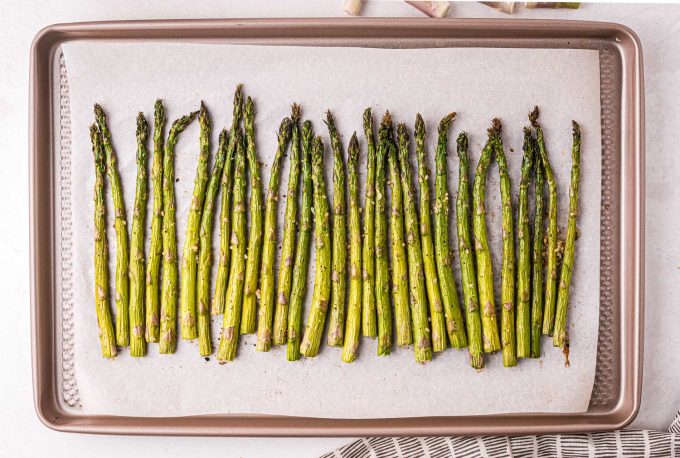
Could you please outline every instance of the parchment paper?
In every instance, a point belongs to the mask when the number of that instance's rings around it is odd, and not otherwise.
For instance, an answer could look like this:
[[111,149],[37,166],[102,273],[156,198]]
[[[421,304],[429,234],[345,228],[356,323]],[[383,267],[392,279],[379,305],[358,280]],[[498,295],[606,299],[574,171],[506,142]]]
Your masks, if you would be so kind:
[[[261,413],[346,418],[458,415],[516,412],[585,412],[594,381],[599,299],[600,136],[599,60],[597,51],[581,50],[491,49],[385,49],[235,46],[215,44],[140,43],[68,43],[63,46],[69,79],[73,138],[73,211],[74,233],[75,371],[84,412],[117,415],[167,416],[218,413]],[[521,360],[517,368],[503,369],[500,354],[487,357],[484,371],[470,369],[466,351],[448,350],[426,365],[416,364],[410,348],[394,348],[391,357],[376,357],[376,341],[362,337],[358,361],[350,365],[340,362],[340,349],[323,346],[319,357],[294,363],[286,362],[284,346],[263,354],[254,350],[255,336],[242,337],[237,360],[224,366],[198,356],[197,342],[180,341],[176,355],[159,355],[157,345],[149,345],[147,357],[134,359],[124,350],[112,361],[100,356],[93,300],[92,186],[93,164],[87,126],[93,121],[92,104],[99,101],[106,109],[118,154],[130,226],[135,182],[135,114],[142,109],[152,123],[154,99],[164,98],[169,122],[197,107],[203,98],[212,113],[214,144],[220,129],[230,124],[232,92],[239,81],[257,102],[257,145],[266,187],[275,146],[275,131],[294,101],[302,104],[304,117],[312,119],[317,132],[328,137],[322,120],[325,109],[333,110],[345,145],[353,130],[362,131],[361,114],[365,106],[373,107],[377,124],[385,108],[412,128],[417,110],[427,121],[429,149],[434,150],[438,120],[449,111],[459,112],[449,142],[449,188],[454,196],[458,177],[454,138],[462,129],[470,133],[470,152],[474,169],[492,117],[501,116],[516,205],[521,160],[522,128],[534,103],[542,107],[541,118],[560,191],[560,227],[566,226],[572,118],[580,122],[583,130],[580,237],[577,243],[570,312],[571,368],[564,368],[562,354],[545,338],[541,360]],[[195,122],[183,135],[177,147],[176,178],[179,250],[181,254],[198,150],[198,128]],[[488,183],[488,224],[498,284],[500,263],[500,210],[496,166],[491,167]],[[109,235],[112,288],[115,238],[110,217]],[[213,319],[213,337],[218,335],[222,317]],[[279,207],[279,238],[285,202],[282,197]],[[286,162],[281,188],[284,195],[288,172]],[[327,166],[327,184],[331,198],[330,170]],[[308,299],[311,295],[312,255]]]

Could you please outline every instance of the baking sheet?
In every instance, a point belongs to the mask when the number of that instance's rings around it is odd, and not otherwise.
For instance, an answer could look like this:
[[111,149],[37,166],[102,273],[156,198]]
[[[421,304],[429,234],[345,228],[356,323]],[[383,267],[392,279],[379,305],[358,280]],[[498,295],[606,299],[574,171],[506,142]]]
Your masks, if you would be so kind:
[[[73,136],[73,196],[84,196],[74,207],[75,370],[84,412],[144,416],[166,416],[211,413],[262,413],[341,418],[365,418],[523,412],[581,412],[587,409],[594,378],[598,315],[599,265],[600,155],[599,63],[597,50],[450,49],[392,50],[377,49],[266,47],[158,43],[134,44],[73,43],[63,45],[68,72]],[[478,373],[468,367],[466,352],[449,350],[424,367],[415,363],[410,349],[396,349],[388,359],[375,356],[375,341],[362,339],[360,358],[353,365],[342,364],[339,349],[324,347],[319,357],[294,364],[286,362],[284,347],[265,354],[254,351],[255,336],[243,337],[236,362],[222,366],[199,357],[196,343],[181,342],[175,356],[160,356],[153,344],[146,359],[132,359],[125,350],[112,362],[100,357],[94,310],[91,303],[92,163],[87,127],[92,121],[92,104],[97,100],[107,109],[118,155],[129,214],[134,196],[134,114],[142,108],[151,117],[154,98],[164,97],[169,120],[196,108],[202,97],[213,114],[214,141],[221,126],[229,124],[233,86],[242,81],[258,103],[258,143],[265,184],[275,146],[275,129],[293,101],[298,101],[319,132],[326,135],[322,120],[324,109],[334,110],[345,144],[354,129],[361,130],[361,110],[372,105],[376,115],[389,108],[397,120],[412,123],[417,110],[427,119],[429,146],[434,147],[437,120],[449,110],[460,113],[451,136],[464,129],[470,133],[472,162],[476,161],[491,117],[500,116],[504,121],[510,171],[516,191],[521,159],[521,128],[533,103],[543,107],[542,119],[560,187],[560,226],[565,225],[570,157],[570,119],[579,120],[584,130],[582,187],[592,198],[582,198],[576,269],[572,288],[571,339],[571,367],[565,370],[561,353],[544,341],[545,356],[541,360],[523,361],[514,369],[503,369],[500,354],[487,358],[487,368]],[[198,146],[196,123],[183,136],[177,148],[178,237],[181,250]],[[500,258],[500,217],[495,167],[488,182],[489,229],[495,260]],[[457,162],[450,156],[450,190],[456,190]],[[214,319],[213,335],[217,337],[221,319]],[[110,228],[109,239],[113,253],[114,233]]]

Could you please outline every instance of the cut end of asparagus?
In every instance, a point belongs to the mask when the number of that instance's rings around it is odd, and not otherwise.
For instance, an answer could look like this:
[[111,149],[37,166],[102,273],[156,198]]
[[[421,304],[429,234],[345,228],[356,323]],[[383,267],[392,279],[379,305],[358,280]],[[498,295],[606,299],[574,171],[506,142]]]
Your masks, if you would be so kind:
[[469,352],[470,363],[471,367],[472,367],[477,370],[480,370],[484,368],[484,357],[483,353],[478,354],[474,355],[470,353]]
[[425,135],[425,128],[424,121],[420,113],[416,113],[415,130],[415,136],[423,138]]
[[391,115],[389,111],[386,111],[382,119],[381,126],[381,128],[388,128],[391,126],[392,122],[392,120]]
[[467,133],[463,131],[458,135],[457,142],[457,146],[459,151],[463,150],[467,151],[468,147],[468,137]]
[[355,130],[352,136],[349,143],[348,152],[348,162],[351,164],[355,164],[358,162],[359,154],[359,147],[357,135]]
[[291,121],[296,124],[298,123],[301,117],[301,107],[298,103],[293,103],[291,109]]
[[137,130],[136,132],[137,140],[143,143],[146,139],[148,131],[148,124],[143,112],[139,112],[137,118]]
[[450,128],[458,113],[452,112],[442,118],[439,125],[439,133],[440,135],[446,133]]
[[529,113],[529,119],[533,127],[536,128],[538,127],[538,118],[540,113],[539,110],[538,106],[535,106],[533,110]]

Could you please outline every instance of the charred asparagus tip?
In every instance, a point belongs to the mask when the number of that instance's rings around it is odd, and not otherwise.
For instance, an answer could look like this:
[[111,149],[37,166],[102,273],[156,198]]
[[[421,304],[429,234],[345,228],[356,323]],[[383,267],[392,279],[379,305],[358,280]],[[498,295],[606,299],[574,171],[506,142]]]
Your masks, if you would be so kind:
[[388,127],[392,122],[392,120],[391,115],[389,111],[386,111],[383,117],[382,122],[382,126],[380,127]]
[[533,110],[529,113],[529,119],[531,123],[531,124],[534,128],[538,127],[538,123],[537,121],[540,113],[539,110],[538,106],[535,106]]
[[291,113],[291,120],[292,122],[297,124],[299,121],[301,117],[301,107],[298,103],[294,103],[292,104]]
[[349,143],[349,151],[350,157],[348,158],[352,161],[353,155],[358,156],[358,148],[359,148],[357,135],[355,130],[354,131]]
[[573,134],[576,136],[580,136],[581,133],[579,124],[576,121],[572,120],[572,122]]
[[447,132],[450,128],[458,113],[452,112],[443,117],[440,122],[439,127],[439,133],[442,134],[443,132]]
[[525,126],[523,129],[524,136],[526,137],[530,137],[532,133],[531,130],[532,129],[528,126]]
[[139,112],[137,118],[137,132],[136,130],[137,139],[140,140],[146,137],[148,125],[145,117],[143,112]]
[[491,134],[500,137],[500,136],[502,132],[502,123],[500,119],[501,118],[494,118],[492,121],[492,125],[490,131]]
[[327,109],[326,114],[326,119],[324,122],[327,126],[330,131],[334,131],[336,130],[335,123],[335,119],[331,111]]
[[417,113],[416,115],[415,128],[415,132],[416,136],[425,135],[425,130],[424,121],[420,113]]
[[105,118],[106,116],[104,111],[100,104],[96,103],[94,105],[94,110],[95,116],[97,119],[101,118]]
[[467,150],[468,146],[468,137],[466,132],[462,131],[459,135],[457,139],[457,145],[459,149],[462,149]]

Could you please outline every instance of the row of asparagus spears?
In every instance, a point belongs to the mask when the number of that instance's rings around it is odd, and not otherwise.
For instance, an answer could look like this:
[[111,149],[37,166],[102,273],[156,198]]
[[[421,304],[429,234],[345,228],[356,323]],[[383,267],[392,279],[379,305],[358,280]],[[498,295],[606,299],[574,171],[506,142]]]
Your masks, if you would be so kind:
[[[501,121],[494,118],[471,185],[467,134],[458,135],[459,181],[455,206],[463,301],[459,302],[448,230],[450,209],[447,174],[448,133],[456,115],[448,113],[439,124],[435,161],[434,202],[431,202],[424,120],[417,114],[414,133],[418,191],[413,175],[408,127],[401,122],[395,130],[389,111],[384,115],[375,136],[371,109],[364,110],[363,122],[367,159],[363,228],[358,176],[359,142],[355,131],[347,146],[347,161],[333,115],[327,111],[326,121],[333,158],[333,200],[328,202],[323,172],[324,143],[309,120],[302,122],[300,105],[293,104],[291,116],[281,121],[268,189],[264,195],[255,142],[255,102],[238,86],[235,92],[231,130],[221,130],[212,168],[209,172],[211,120],[205,105],[174,122],[164,138],[165,116],[162,100],[155,103],[153,136],[151,240],[147,259],[144,254],[148,182],[146,173],[148,125],[143,112],[137,117],[137,179],[130,239],[115,152],[103,108],[95,104],[95,122],[90,128],[95,164],[95,296],[102,355],[114,358],[118,347],[129,346],[131,356],[144,356],[147,342],[158,342],[160,353],[174,353],[177,343],[178,310],[181,339],[198,341],[201,356],[212,354],[211,315],[224,315],[216,356],[221,363],[235,359],[240,334],[257,333],[257,351],[269,351],[272,345],[287,345],[287,360],[317,356],[325,329],[329,346],[342,347],[343,362],[356,360],[361,335],[377,339],[377,355],[389,355],[395,336],[397,346],[413,345],[416,362],[425,362],[448,347],[467,348],[473,368],[484,367],[484,354],[501,350],[504,366],[516,366],[518,358],[540,356],[541,335],[553,335],[553,344],[568,353],[567,315],[578,209],[580,129],[574,121],[568,225],[558,281],[557,189],[536,107],[529,116],[531,127],[525,128],[517,218],[517,257],[510,180],[503,144]],[[174,150],[181,132],[197,117],[200,125],[199,156],[179,274],[178,267],[174,165]],[[494,298],[492,261],[486,231],[485,200],[487,171],[494,157],[498,165],[502,211],[501,323],[499,335]],[[104,180],[108,175],[115,214],[116,253],[115,286],[115,331],[108,298],[108,264]],[[290,162],[280,261],[276,272],[277,210],[283,161],[290,148]],[[313,228],[316,256],[313,291],[304,333],[301,327]],[[218,264],[213,296],[210,289],[216,197],[220,191]],[[535,197],[533,232],[530,227],[529,188],[533,177]],[[547,180],[547,235],[544,240],[545,213],[544,188]],[[247,232],[246,203],[251,223]],[[246,186],[250,186],[250,201],[246,202]],[[387,185],[391,191],[390,207],[387,202]]]

